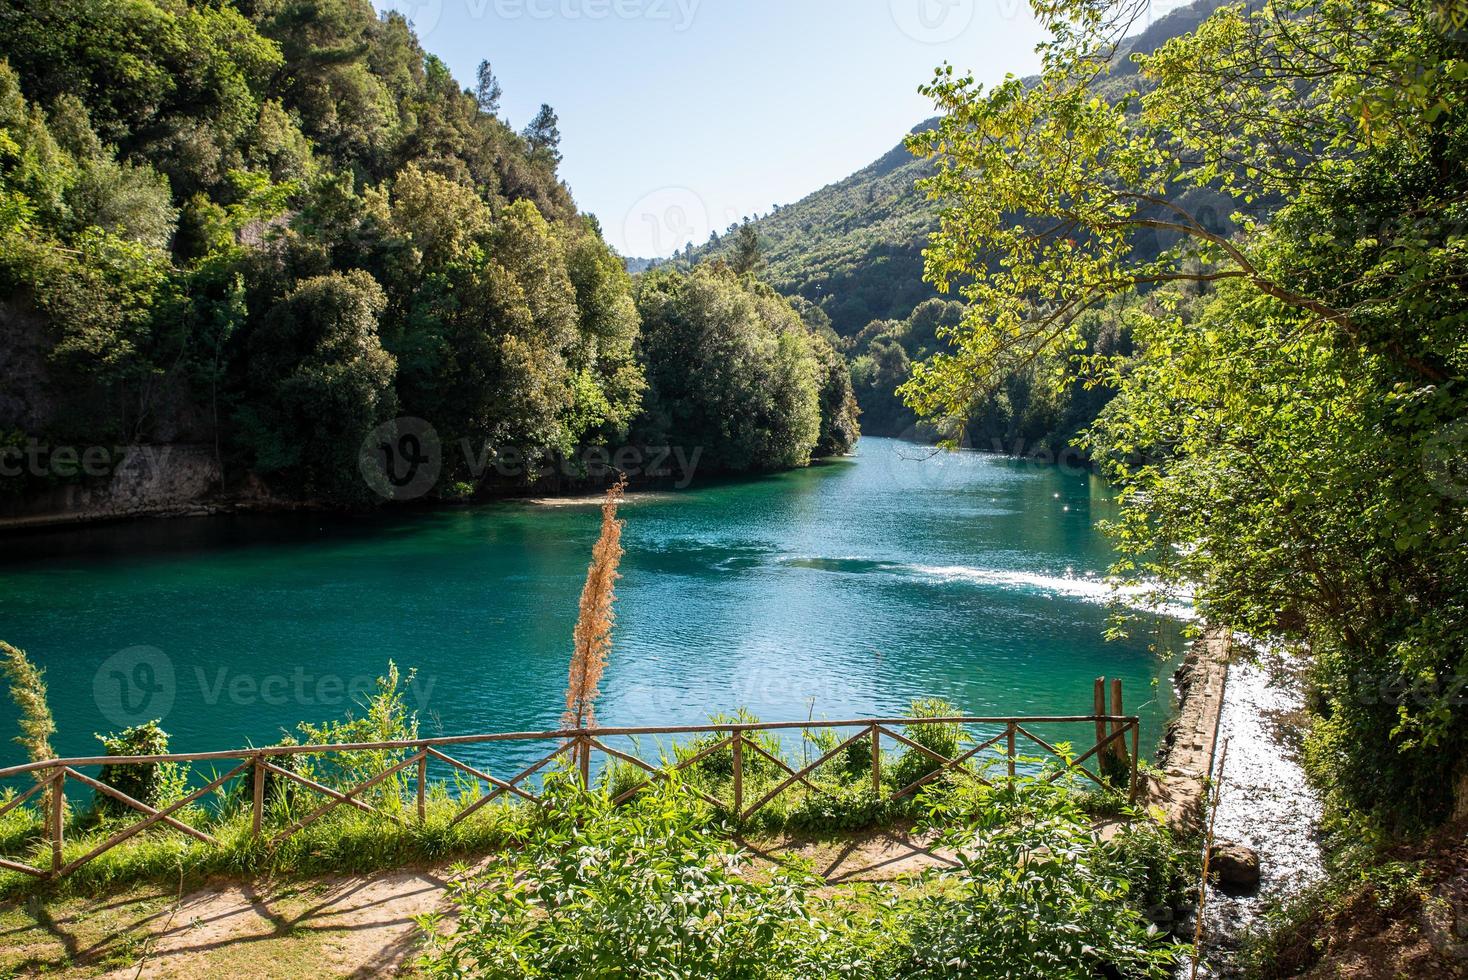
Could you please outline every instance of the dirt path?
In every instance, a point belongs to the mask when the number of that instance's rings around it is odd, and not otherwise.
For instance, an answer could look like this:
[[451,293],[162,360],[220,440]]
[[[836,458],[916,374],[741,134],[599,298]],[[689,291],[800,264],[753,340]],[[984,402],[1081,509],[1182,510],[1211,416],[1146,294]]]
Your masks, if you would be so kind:
[[[97,902],[80,899],[32,901],[0,909],[0,977],[19,975],[101,976],[113,980],[156,978],[221,978],[267,976],[272,978],[387,977],[412,974],[419,932],[414,917],[441,907],[448,872],[445,868],[271,883],[221,882],[182,896],[153,888]],[[922,839],[902,830],[855,833],[817,841],[783,838],[744,842],[758,862],[794,855],[809,860],[834,887],[861,881],[889,881],[952,862]]]

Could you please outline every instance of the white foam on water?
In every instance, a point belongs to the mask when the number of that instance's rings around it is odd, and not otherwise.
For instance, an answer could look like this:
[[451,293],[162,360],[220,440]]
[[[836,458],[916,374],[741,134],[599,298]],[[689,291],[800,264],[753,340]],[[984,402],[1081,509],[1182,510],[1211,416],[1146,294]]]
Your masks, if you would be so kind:
[[1190,603],[1178,601],[1178,597],[1164,597],[1157,594],[1155,587],[1145,586],[1116,587],[1105,578],[1098,576],[1052,575],[1014,570],[990,569],[958,565],[941,566],[907,565],[896,566],[916,575],[944,583],[961,582],[1019,590],[1040,592],[1101,603],[1118,601],[1127,606],[1182,619],[1194,619],[1197,615]]

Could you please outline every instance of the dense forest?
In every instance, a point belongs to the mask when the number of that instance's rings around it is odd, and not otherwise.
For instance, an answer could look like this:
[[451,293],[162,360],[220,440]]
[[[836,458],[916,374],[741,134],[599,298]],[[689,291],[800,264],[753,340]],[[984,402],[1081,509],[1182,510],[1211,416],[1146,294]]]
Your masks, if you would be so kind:
[[[900,144],[867,167],[792,204],[731,229],[674,259],[674,265],[719,258],[735,262],[742,234],[754,233],[770,283],[783,293],[813,303],[828,316],[852,367],[865,432],[931,440],[936,431],[918,421],[896,390],[909,379],[910,366],[947,345],[934,329],[953,325],[940,300],[952,300],[924,278],[924,248],[939,222],[940,204],[921,192],[916,183],[932,173],[932,162]],[[1053,363],[1017,374],[1007,382],[1004,391],[975,403],[960,439],[971,447],[1017,455],[1039,452],[1051,456],[1063,450],[1108,401],[1108,390],[1058,382]],[[1113,57],[1114,68],[1097,85],[1098,94],[1114,100],[1149,84],[1129,55],[1154,51],[1170,39],[1193,31],[1219,4],[1219,0],[1193,0],[1123,39]],[[1243,203],[1228,200],[1211,189],[1179,185],[1168,191],[1220,231],[1230,231],[1235,210],[1266,210],[1272,201]],[[1129,330],[1123,317],[1088,324],[1101,352],[1114,352],[1127,346]],[[1154,253],[1168,242],[1165,234],[1140,243]],[[937,117],[914,127],[911,136],[932,131],[940,122]]]
[[[706,469],[756,471],[796,465],[849,448],[857,435],[849,385],[830,340],[749,275],[667,273],[639,289],[559,178],[558,119],[548,105],[519,133],[498,114],[501,89],[487,61],[467,90],[418,41],[400,14],[377,15],[367,0],[173,0],[4,2],[0,4],[0,341],[0,446],[186,443],[212,445],[222,490],[258,476],[277,494],[348,504],[372,497],[357,468],[365,438],[397,417],[421,418],[462,455],[447,454],[439,494],[463,496],[494,489],[467,461],[510,446],[525,459],[577,460],[588,447],[698,445]],[[690,364],[729,366],[717,381],[688,374]],[[25,481],[6,480],[6,492],[25,494]]]
[[[1055,10],[1042,78],[985,89],[972,77],[941,68],[927,90],[946,112],[941,125],[909,141],[935,165],[923,188],[944,206],[926,255],[929,278],[951,284],[967,300],[949,347],[916,367],[902,393],[935,425],[962,426],[976,403],[1046,363],[1063,362],[1067,381],[1116,391],[1085,438],[1121,494],[1121,515],[1107,526],[1119,555],[1114,573],[1136,587],[1185,590],[1212,620],[1311,654],[1311,726],[1303,757],[1328,799],[1327,824],[1343,854],[1365,841],[1437,826],[1468,801],[1462,746],[1468,721],[1461,689],[1468,667],[1467,495],[1463,478],[1468,332],[1463,225],[1468,173],[1468,7],[1450,11],[1426,3],[1326,5],[1280,0],[1258,11],[1224,7],[1192,33],[1137,59],[1143,78],[1127,105],[1096,97],[1099,78],[1113,81],[1098,58],[1138,14],[1133,4]],[[1244,212],[1233,235],[1217,234],[1176,188],[1227,194]],[[1125,318],[1132,351],[1102,351],[1094,316]],[[1160,251],[1140,245],[1138,235],[1172,234]],[[1255,202],[1271,203],[1267,221],[1247,216]]]

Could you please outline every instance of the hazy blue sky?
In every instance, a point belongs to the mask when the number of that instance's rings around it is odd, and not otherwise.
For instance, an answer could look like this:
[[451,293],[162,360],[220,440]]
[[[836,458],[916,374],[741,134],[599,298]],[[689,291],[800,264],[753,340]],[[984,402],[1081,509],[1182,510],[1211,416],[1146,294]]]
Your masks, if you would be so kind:
[[518,130],[545,101],[559,112],[564,160],[562,171],[582,208],[599,216],[609,243],[627,255],[664,255],[750,214],[790,203],[876,159],[933,110],[916,89],[945,58],[990,80],[1034,71],[1039,31],[1024,0],[374,0],[379,9],[401,9],[415,24],[425,49],[443,58],[463,85],[471,86],[478,61],[489,58],[504,89],[502,112]]

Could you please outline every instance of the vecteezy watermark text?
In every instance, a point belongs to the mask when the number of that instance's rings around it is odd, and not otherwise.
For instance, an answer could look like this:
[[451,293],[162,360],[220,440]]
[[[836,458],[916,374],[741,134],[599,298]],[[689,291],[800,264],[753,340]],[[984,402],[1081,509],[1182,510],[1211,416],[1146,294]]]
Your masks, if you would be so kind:
[[0,478],[16,478],[21,476],[70,478],[81,477],[103,477],[111,474],[126,462],[141,461],[147,480],[155,479],[164,469],[173,450],[172,446],[102,446],[51,445],[29,436],[22,445],[0,445]]
[[[445,20],[446,7],[451,12],[456,4],[461,2],[470,21],[480,21],[491,17],[500,20],[572,21],[639,20],[670,24],[675,32],[684,32],[692,26],[702,0],[382,0],[379,7],[397,12],[409,21],[421,40],[428,38]],[[450,15],[448,23],[461,23],[461,19]]]
[[435,488],[447,469],[453,479],[466,479],[476,484],[493,474],[506,481],[534,482],[555,476],[600,480],[613,473],[671,481],[680,490],[691,484],[703,452],[702,447],[628,445],[614,448],[594,446],[569,454],[508,444],[500,445],[463,438],[446,446],[432,425],[421,419],[406,417],[377,426],[363,441],[359,455],[359,470],[371,489],[388,500],[408,500],[420,498]]
[[[313,672],[303,665],[272,672],[254,672],[225,666],[207,667],[196,665],[183,672],[176,669],[173,659],[157,647],[138,645],[116,652],[99,666],[93,681],[94,701],[105,720],[121,728],[167,719],[184,689],[184,701],[212,708],[222,705],[341,709],[365,703],[378,689],[378,678],[370,674],[344,675],[327,671]],[[437,678],[415,673],[406,679],[405,697],[410,706],[423,713],[428,709]]]

